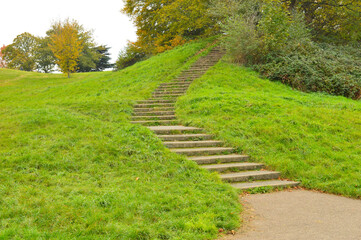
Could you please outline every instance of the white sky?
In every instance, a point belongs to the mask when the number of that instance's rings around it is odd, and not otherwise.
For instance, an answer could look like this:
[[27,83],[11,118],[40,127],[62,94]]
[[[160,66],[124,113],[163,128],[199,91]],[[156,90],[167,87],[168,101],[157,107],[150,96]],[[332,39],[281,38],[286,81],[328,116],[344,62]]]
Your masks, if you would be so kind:
[[98,45],[106,45],[112,48],[110,50],[112,60],[110,61],[115,62],[120,50],[124,48],[128,40],[132,41],[136,40],[135,28],[128,17],[120,12],[123,5],[123,0],[62,0],[58,1],[50,0],[1,0],[0,5],[0,14],[2,23],[0,29],[0,46],[11,44],[14,38],[18,35],[24,32],[28,32],[36,36],[45,36],[46,31],[49,29],[52,22],[58,20],[63,20],[67,18],[74,19],[84,26],[88,30],[93,30],[93,34],[95,41]]

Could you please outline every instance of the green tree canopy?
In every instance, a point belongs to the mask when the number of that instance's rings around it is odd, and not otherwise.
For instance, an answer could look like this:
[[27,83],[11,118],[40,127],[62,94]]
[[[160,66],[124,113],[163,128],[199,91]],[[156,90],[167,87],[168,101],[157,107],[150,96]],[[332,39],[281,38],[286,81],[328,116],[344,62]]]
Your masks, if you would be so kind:
[[32,71],[36,69],[35,54],[37,46],[37,38],[29,33],[26,32],[19,35],[14,39],[13,43],[9,45],[2,51],[4,58],[7,63],[8,68],[21,70],[28,71]]
[[307,22],[312,26],[314,34],[330,35],[339,39],[347,40],[360,41],[361,39],[361,0],[288,0],[283,0],[292,8],[300,7],[305,14]]
[[37,38],[37,47],[35,50],[35,58],[36,66],[37,70],[46,73],[52,72],[54,68],[55,64],[55,57],[49,46],[50,42],[50,38],[48,37],[45,37],[41,38]]

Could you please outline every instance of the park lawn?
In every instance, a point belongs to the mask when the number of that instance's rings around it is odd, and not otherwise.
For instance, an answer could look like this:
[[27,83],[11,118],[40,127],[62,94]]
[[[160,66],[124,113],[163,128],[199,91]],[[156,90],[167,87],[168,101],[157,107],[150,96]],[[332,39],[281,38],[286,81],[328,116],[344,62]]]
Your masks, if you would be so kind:
[[253,161],[265,163],[269,169],[281,171],[283,178],[302,181],[300,186],[355,198],[361,198],[361,102],[341,97],[335,97],[318,93],[305,93],[294,90],[280,83],[270,81],[266,79],[261,79],[257,73],[246,68],[224,62],[220,62],[199,79],[194,82],[188,92],[177,103],[177,116],[186,124],[204,128],[237,149],[241,153],[249,154]]
[[152,92],[160,83],[169,81],[198,58],[195,54],[209,44],[212,39],[189,43],[118,72],[110,72],[75,74],[69,79],[61,74],[44,74],[0,69],[0,239],[196,239],[213,239],[217,237],[219,228],[231,230],[239,227],[239,214],[241,210],[237,194],[231,187],[221,182],[217,176],[199,168],[196,164],[168,151],[151,131],[142,126],[129,123],[134,101],[149,98]]

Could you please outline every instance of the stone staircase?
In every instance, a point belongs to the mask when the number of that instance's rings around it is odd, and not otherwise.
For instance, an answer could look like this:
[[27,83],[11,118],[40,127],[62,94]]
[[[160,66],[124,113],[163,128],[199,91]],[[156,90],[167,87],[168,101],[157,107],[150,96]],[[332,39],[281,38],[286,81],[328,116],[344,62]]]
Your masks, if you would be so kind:
[[235,188],[242,189],[249,189],[259,187],[276,187],[297,186],[297,182],[283,180],[279,180],[280,173],[273,171],[266,171],[263,164],[248,162],[249,156],[237,154],[232,147],[225,147],[222,141],[214,140],[213,136],[206,133],[203,129],[194,127],[182,126],[175,116],[175,102],[178,97],[184,95],[192,81],[202,76],[209,68],[217,63],[223,55],[223,51],[216,47],[210,51],[208,55],[200,58],[190,69],[185,71],[176,79],[168,83],[162,83],[153,93],[151,99],[138,102],[134,107],[133,119],[132,123],[146,125],[150,130],[154,131],[157,135],[170,150],[176,153],[184,155],[207,170],[219,172],[222,180],[231,183]]

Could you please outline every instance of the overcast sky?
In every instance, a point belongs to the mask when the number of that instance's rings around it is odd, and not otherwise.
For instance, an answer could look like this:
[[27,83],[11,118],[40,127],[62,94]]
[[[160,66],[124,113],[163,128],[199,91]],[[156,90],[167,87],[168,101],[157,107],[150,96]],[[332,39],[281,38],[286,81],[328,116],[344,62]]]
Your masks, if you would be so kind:
[[49,29],[52,22],[58,20],[63,20],[67,18],[74,19],[84,26],[88,30],[94,30],[94,38],[97,44],[102,45],[107,45],[111,47],[110,51],[113,63],[115,61],[120,50],[124,48],[128,40],[132,41],[136,40],[135,28],[128,17],[120,12],[123,5],[123,0],[63,0],[59,1],[49,0],[2,0],[0,6],[0,18],[2,22],[0,30],[0,46],[11,44],[14,38],[18,35],[24,32],[28,32],[36,36],[45,36],[45,32]]

